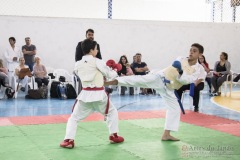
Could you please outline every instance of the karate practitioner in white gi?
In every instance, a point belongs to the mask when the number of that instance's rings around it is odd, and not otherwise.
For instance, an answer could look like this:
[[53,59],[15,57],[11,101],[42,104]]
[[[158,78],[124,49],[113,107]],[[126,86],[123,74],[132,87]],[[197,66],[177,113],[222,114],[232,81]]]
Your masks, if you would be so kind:
[[[178,89],[183,85],[197,82],[200,79],[205,79],[206,75],[203,66],[198,63],[199,51],[199,44],[196,43],[191,46],[190,53],[188,58],[180,58],[176,61],[169,67],[158,72],[151,73],[143,76],[133,76],[117,77],[116,80],[106,82],[106,85],[117,85],[131,87],[152,88],[156,90],[161,96],[165,101],[168,107],[166,112],[165,129],[161,139],[164,141],[179,141],[179,139],[171,136],[170,131],[178,131],[180,120],[180,109],[177,97],[175,95],[173,90]],[[171,84],[165,83],[165,79],[170,80]]]
[[[74,141],[77,129],[78,121],[85,119],[89,115],[95,111],[99,112],[103,114],[107,114],[106,117],[106,121],[109,131],[110,136],[109,137],[110,143],[121,143],[125,139],[117,134],[119,132],[118,125],[118,114],[117,110],[109,100],[108,102],[108,97],[103,87],[104,83],[104,77],[112,79],[117,77],[117,72],[109,68],[103,60],[96,58],[97,51],[97,42],[89,39],[87,39],[82,42],[82,48],[84,55],[81,60],[76,62],[75,67],[75,71],[77,75],[81,78],[83,88],[81,92],[77,98],[77,100],[70,118],[68,120],[66,130],[66,134],[63,142],[61,142],[60,146],[66,148],[74,148]],[[106,110],[107,104],[109,104],[109,107],[107,113]]]

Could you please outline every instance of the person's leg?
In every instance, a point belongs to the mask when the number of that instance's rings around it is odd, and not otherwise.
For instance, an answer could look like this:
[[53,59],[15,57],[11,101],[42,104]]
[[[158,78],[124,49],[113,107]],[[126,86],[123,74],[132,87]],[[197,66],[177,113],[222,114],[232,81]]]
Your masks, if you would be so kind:
[[73,112],[69,118],[67,123],[66,130],[66,134],[64,140],[60,145],[61,147],[68,148],[73,148],[74,146],[74,141],[77,130],[78,121],[85,119],[87,116],[93,112],[92,105],[91,103],[85,103],[81,101],[77,101],[77,103],[75,105]]
[[165,91],[161,90],[157,90],[157,92],[159,92],[161,96],[165,101],[167,105],[167,109],[165,121],[165,127],[164,132],[162,136],[162,140],[165,141],[179,141],[179,139],[174,137],[170,134],[172,130],[173,131],[178,131],[180,120],[180,108],[177,97],[175,95],[173,90],[170,90],[166,89]]
[[33,69],[34,63],[26,63],[26,66],[27,64],[31,72],[33,71]]
[[180,88],[177,90],[176,90],[178,95],[181,100],[182,96],[182,95],[185,90],[189,90],[190,89],[190,85],[188,84],[189,85],[184,85]]
[[217,85],[217,81],[219,77],[215,76],[214,75],[211,79],[211,81],[213,88],[214,88],[213,93],[216,93],[218,89]]
[[[109,135],[110,133],[109,139],[111,143],[120,143],[124,141],[123,137],[119,136],[118,134],[119,130],[118,125],[118,112],[116,108],[114,106],[110,100],[109,101],[109,108],[106,121],[109,131]],[[99,112],[105,116],[106,109],[107,103],[107,96],[105,96],[103,100],[104,101],[95,102],[94,105],[95,110]]]
[[199,101],[200,91],[203,90],[204,86],[204,82],[199,83],[197,86],[194,87],[194,92],[193,101],[194,111],[197,112],[199,111]]
[[132,76],[118,77],[117,80],[119,85],[126,86],[136,87],[149,88],[153,88],[160,94],[167,104],[168,108],[166,115],[165,128],[164,132],[162,136],[162,140],[171,140],[176,141],[180,139],[178,139],[172,136],[171,136],[170,132],[173,131],[177,131],[179,127],[180,117],[180,107],[178,101],[178,100],[175,95],[173,90],[169,90],[165,88],[165,84],[164,84],[160,75],[150,74],[143,76]]
[[133,87],[129,87],[129,93],[130,95],[134,95],[134,88]]
[[21,90],[24,91],[27,96],[28,92],[28,87],[29,77],[27,76],[25,76],[24,79],[23,79],[19,82],[23,85],[22,86],[24,89]]
[[43,78],[42,81],[45,86],[48,86],[49,81],[48,78]]
[[224,82],[227,80],[227,75],[225,75],[223,76],[218,78],[217,81],[216,89],[216,93],[218,93],[219,89],[223,83]]
[[211,86],[212,88],[211,84],[212,86],[211,82],[211,78],[207,77],[205,78],[207,79],[205,79],[209,87],[209,93],[211,93]]
[[37,84],[39,89],[42,85],[42,83],[43,83],[41,78],[36,78],[35,76],[35,81]]
[[125,86],[121,86],[121,93],[119,94],[124,95],[125,95],[125,91],[126,87]]

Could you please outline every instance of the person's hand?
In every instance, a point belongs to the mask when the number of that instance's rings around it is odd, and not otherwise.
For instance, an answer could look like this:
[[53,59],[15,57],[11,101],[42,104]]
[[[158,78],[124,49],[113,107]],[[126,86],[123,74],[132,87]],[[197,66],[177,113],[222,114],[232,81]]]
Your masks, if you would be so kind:
[[17,61],[17,57],[13,57],[13,61]]
[[203,63],[200,64],[205,68],[207,66]]
[[180,61],[174,61],[172,65],[173,67],[177,69],[179,73],[182,72],[182,67]]

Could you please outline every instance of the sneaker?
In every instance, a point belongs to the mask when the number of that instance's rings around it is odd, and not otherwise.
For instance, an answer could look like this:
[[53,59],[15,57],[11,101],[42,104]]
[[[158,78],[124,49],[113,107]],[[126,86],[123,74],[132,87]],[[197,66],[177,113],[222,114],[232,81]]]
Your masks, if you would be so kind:
[[70,139],[65,139],[64,141],[60,143],[60,147],[67,148],[71,149],[74,148],[74,140],[70,141],[68,140]]
[[110,143],[113,143],[111,144],[116,143],[120,143],[124,141],[124,138],[120,136],[117,135],[117,133],[112,134],[114,135],[109,136]]

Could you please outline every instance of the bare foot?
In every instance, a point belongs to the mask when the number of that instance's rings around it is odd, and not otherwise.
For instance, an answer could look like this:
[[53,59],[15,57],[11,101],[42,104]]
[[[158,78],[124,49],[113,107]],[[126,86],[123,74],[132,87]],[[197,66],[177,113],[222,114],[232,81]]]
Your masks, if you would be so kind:
[[170,135],[164,136],[166,135],[162,136],[162,139],[160,140],[165,141],[179,141],[181,140]]

